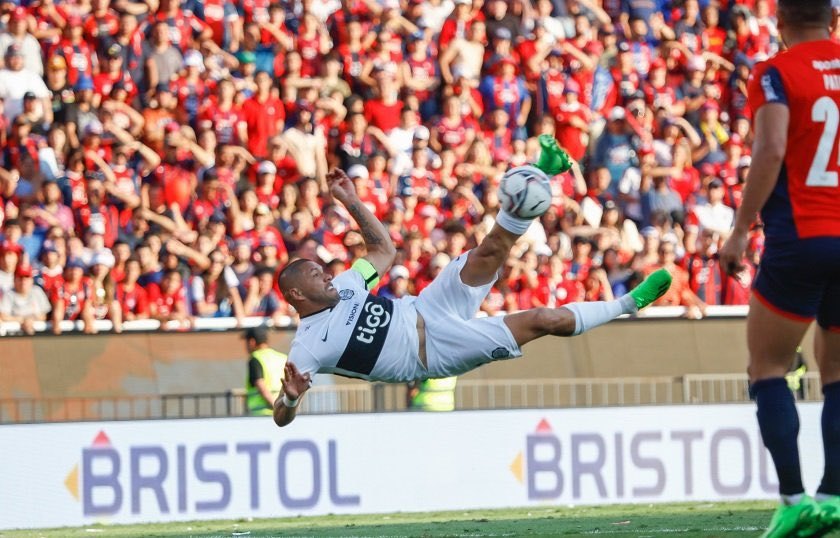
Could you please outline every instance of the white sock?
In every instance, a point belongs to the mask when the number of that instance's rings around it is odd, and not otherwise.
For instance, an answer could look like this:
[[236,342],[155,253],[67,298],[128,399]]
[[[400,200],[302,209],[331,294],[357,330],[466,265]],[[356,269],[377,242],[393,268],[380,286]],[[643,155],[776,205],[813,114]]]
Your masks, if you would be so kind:
[[575,317],[576,323],[573,335],[578,335],[584,332],[606,323],[624,314],[630,314],[637,311],[635,302],[631,296],[626,295],[617,300],[609,301],[581,302],[568,304],[563,307],[571,311]]
[[789,506],[797,504],[804,498],[804,492],[803,494],[787,495],[782,495],[781,498],[783,504]]
[[821,502],[829,500],[837,496],[829,494],[817,492],[814,497],[817,502]]
[[509,214],[503,210],[500,210],[496,217],[496,223],[507,231],[518,235],[522,235],[527,231],[534,219],[522,219]]

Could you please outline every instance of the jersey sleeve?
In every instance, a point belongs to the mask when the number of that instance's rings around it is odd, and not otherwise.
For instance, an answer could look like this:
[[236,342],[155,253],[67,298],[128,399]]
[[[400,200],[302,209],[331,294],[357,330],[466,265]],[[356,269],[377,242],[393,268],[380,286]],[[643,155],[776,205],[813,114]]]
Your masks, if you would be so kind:
[[288,355],[288,361],[292,362],[297,368],[301,374],[309,374],[313,380],[320,367],[320,363],[311,351],[297,340],[293,340]]
[[748,88],[748,102],[752,111],[757,112],[761,106],[771,103],[788,104],[786,93],[781,75],[776,67],[767,63],[762,63],[757,65],[749,81]]

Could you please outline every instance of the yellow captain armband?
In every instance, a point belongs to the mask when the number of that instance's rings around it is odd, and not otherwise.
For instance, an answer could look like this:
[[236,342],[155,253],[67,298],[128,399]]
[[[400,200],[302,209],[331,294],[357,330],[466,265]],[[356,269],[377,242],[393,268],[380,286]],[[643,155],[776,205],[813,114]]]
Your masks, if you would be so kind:
[[354,262],[351,268],[360,274],[364,280],[367,290],[370,290],[376,286],[380,279],[376,269],[366,258],[361,258]]

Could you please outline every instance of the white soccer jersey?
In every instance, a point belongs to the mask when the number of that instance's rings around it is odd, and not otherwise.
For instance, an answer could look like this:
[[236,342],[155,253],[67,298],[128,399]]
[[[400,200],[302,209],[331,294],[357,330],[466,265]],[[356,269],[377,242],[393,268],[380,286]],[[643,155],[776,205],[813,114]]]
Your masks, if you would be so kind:
[[416,326],[417,314],[413,304],[416,297],[407,297],[394,301],[371,294],[367,290],[364,279],[356,270],[350,269],[337,276],[332,282],[339,294],[340,300],[336,306],[302,317],[289,352],[289,358],[303,374],[330,373],[373,381],[406,382],[424,377],[425,373],[419,358],[419,340]]

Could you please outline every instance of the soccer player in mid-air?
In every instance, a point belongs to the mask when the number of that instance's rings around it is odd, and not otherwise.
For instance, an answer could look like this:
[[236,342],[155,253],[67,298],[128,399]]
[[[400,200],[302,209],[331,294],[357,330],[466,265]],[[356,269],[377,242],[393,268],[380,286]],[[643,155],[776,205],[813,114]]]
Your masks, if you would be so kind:
[[[274,421],[284,427],[295,418],[298,400],[309,387],[313,375],[319,372],[387,382],[402,382],[459,375],[491,361],[521,356],[521,345],[545,335],[572,336],[601,325],[623,314],[631,314],[651,303],[667,291],[672,277],[665,271],[655,272],[630,293],[614,301],[569,304],[561,308],[539,308],[499,317],[473,318],[495,282],[512,246],[532,223],[503,211],[498,214],[494,227],[477,247],[453,260],[419,295],[393,301],[369,293],[394,260],[396,250],[385,228],[359,199],[350,180],[342,170],[334,170],[329,175],[331,195],[344,205],[357,223],[365,240],[368,254],[354,263],[352,268],[333,278],[315,261],[300,259],[289,263],[278,276],[279,287],[287,300],[299,312],[300,322],[289,351],[282,397],[275,401]],[[540,139],[544,149],[537,167],[527,166],[524,171],[547,181],[546,173],[553,174],[570,169],[569,156],[549,137]]]
[[[755,67],[748,88],[749,105],[754,114],[754,140],[752,162],[732,234],[719,253],[722,266],[732,275],[741,271],[750,228],[760,209],[766,235],[765,249],[754,285],[747,322],[750,394],[756,402],[758,423],[763,440],[775,463],[782,500],[764,537],[821,536],[840,527],[840,201],[838,137],[840,114],[840,44],[828,38],[837,21],[829,0],[779,0],[777,25],[787,50]],[[825,462],[824,474],[815,500],[804,493],[797,441],[800,426],[793,395],[783,378],[794,360],[796,349],[813,319],[818,325],[815,335],[815,352],[823,387],[822,433]]]

